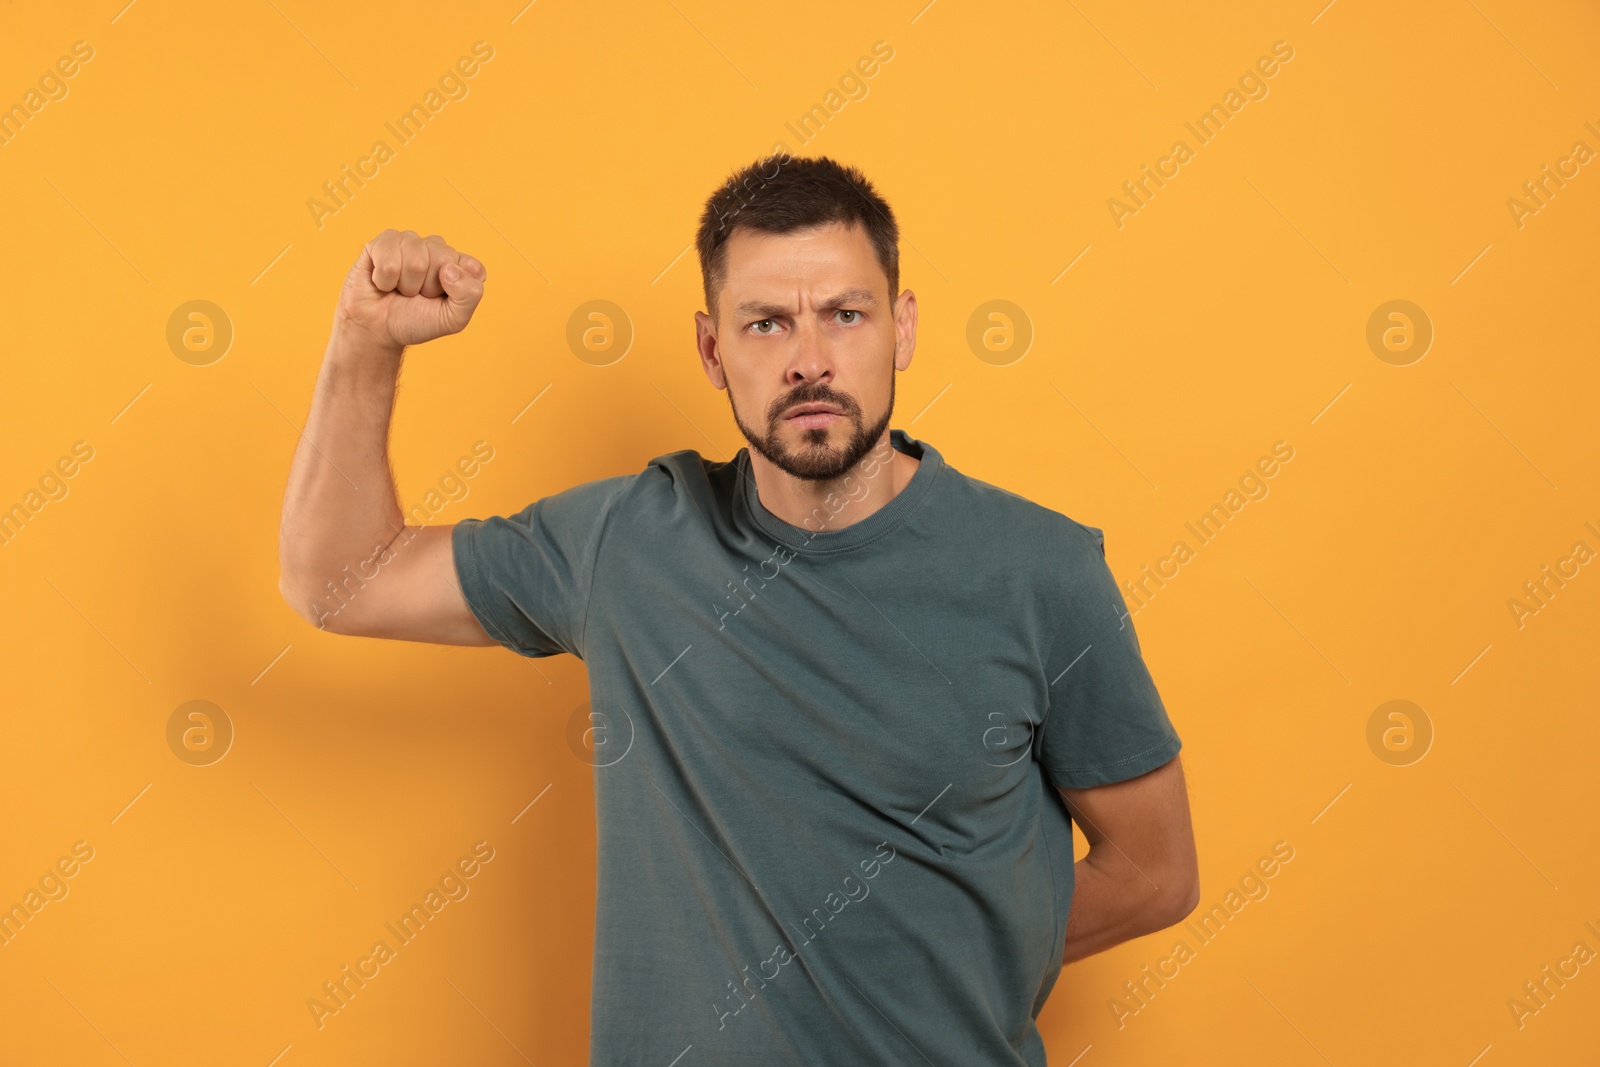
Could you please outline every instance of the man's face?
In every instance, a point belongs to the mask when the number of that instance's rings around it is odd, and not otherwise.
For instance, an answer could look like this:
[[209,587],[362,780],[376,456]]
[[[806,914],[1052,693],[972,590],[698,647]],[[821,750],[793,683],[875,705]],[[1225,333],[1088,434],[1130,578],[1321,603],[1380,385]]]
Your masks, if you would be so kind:
[[[835,480],[852,469],[883,436],[893,409],[895,371],[908,367],[915,341],[915,296],[907,290],[897,304],[865,230],[837,223],[781,235],[736,228],[726,244],[726,276],[717,300],[716,317],[696,313],[699,350],[712,384],[727,389],[735,421],[755,452],[793,477],[816,481]],[[835,415],[795,416],[794,408],[809,404],[828,405]]]

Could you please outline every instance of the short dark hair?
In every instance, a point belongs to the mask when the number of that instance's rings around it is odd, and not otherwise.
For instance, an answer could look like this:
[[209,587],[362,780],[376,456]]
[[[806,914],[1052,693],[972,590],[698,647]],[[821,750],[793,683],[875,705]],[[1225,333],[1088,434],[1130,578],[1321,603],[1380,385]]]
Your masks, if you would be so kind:
[[726,242],[738,227],[775,235],[837,222],[862,227],[873,244],[879,263],[887,276],[891,302],[898,294],[898,228],[891,208],[859,170],[825,157],[801,158],[782,151],[736,171],[706,202],[696,238],[708,311],[716,315],[715,297],[726,278]]

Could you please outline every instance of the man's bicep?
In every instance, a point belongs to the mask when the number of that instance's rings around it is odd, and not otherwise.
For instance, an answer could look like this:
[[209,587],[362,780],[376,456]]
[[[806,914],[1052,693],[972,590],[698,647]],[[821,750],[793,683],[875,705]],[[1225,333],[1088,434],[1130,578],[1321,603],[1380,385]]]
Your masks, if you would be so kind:
[[338,584],[330,583],[316,610],[318,628],[343,634],[456,645],[488,645],[496,642],[477,621],[464,599],[456,577],[452,548],[452,526],[405,526],[383,549],[354,567],[345,567]]
[[1166,763],[1137,777],[1097,787],[1059,789],[1074,821],[1083,832],[1093,852],[1103,852],[1131,865],[1162,893],[1182,902],[1194,892],[1197,881],[1197,860],[1186,784],[1180,758],[1174,757]]

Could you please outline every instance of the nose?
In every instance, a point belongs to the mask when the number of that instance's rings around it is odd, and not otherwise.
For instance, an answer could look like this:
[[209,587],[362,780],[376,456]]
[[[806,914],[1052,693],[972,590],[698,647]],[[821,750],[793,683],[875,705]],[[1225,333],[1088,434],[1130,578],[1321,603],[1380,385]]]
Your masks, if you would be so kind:
[[833,361],[820,328],[815,322],[803,321],[796,326],[795,342],[788,370],[788,380],[791,385],[804,381],[812,382],[832,380]]

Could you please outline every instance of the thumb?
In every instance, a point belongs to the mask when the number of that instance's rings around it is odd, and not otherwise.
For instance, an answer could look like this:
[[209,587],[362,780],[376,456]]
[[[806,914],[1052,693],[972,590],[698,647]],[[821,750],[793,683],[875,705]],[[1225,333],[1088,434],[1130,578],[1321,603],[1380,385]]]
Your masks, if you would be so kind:
[[456,264],[448,264],[440,270],[440,283],[445,292],[445,299],[441,308],[442,324],[447,332],[453,333],[464,329],[482,298],[484,291],[484,282]]
[[372,279],[375,263],[371,255],[370,242],[362,248],[360,254],[347,273],[346,285],[365,283],[365,288],[375,288],[372,283]]

